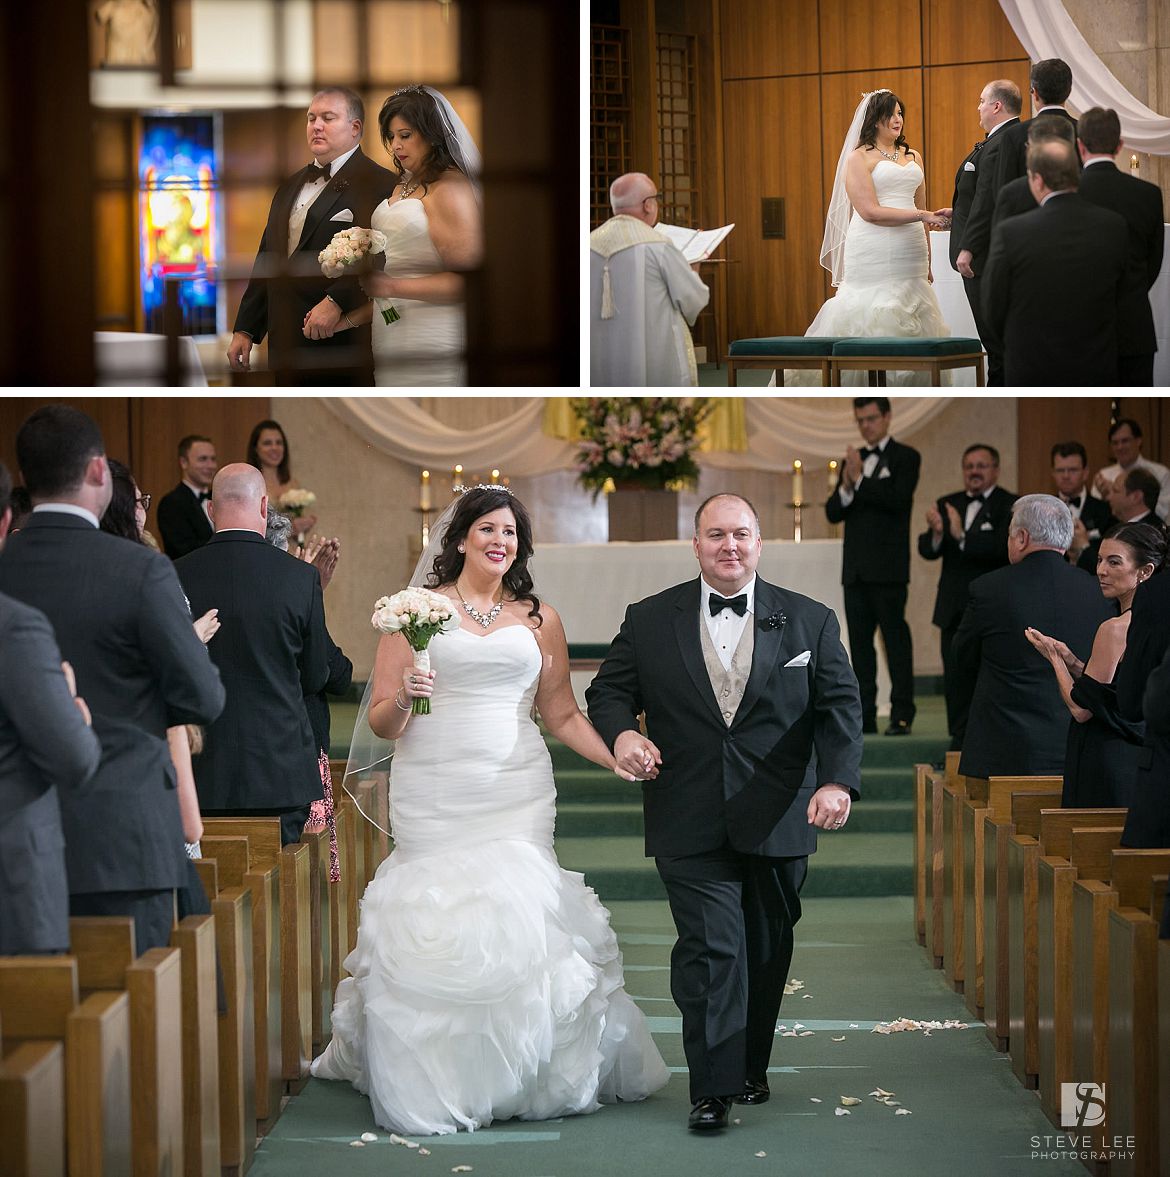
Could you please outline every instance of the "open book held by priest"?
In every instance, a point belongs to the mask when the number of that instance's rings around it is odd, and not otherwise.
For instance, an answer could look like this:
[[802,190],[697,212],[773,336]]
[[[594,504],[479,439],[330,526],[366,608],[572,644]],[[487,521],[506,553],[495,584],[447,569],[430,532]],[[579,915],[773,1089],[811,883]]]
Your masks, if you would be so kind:
[[680,249],[688,263],[694,264],[708,259],[734,227],[734,223],[717,229],[707,230],[699,230],[658,223],[654,230],[674,243]]

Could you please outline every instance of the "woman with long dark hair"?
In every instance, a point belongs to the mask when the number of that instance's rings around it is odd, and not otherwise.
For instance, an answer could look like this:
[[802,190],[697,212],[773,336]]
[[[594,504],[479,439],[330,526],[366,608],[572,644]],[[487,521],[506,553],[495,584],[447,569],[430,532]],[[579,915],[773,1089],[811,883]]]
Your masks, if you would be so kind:
[[[945,216],[925,208],[925,166],[920,152],[909,145],[905,132],[905,108],[901,99],[887,88],[862,95],[840,154],[820,255],[821,265],[831,272],[836,294],[825,302],[805,334],[810,336],[909,337],[950,335],[932,286],[929,231],[950,225]],[[890,383],[919,383],[928,379],[925,373],[890,373]],[[786,383],[806,383],[815,378],[815,372],[786,373]]]
[[1132,603],[1137,587],[1163,568],[1167,555],[1167,538],[1161,529],[1142,522],[1114,525],[1102,539],[1097,562],[1097,578],[1104,596],[1118,603],[1119,613],[1099,626],[1088,662],[1081,664],[1064,643],[1028,628],[1024,634],[1051,663],[1063,698],[1071,714],[1061,804],[1065,808],[1128,807],[1132,804],[1143,728],[1121,716],[1113,683],[1117,667],[1125,651]]
[[[640,1012],[624,991],[620,957],[607,913],[579,875],[561,870],[553,850],[556,794],[549,751],[533,717],[534,708],[548,732],[579,755],[618,772],[612,754],[577,706],[570,684],[567,643],[557,611],[536,595],[527,565],[533,551],[531,522],[522,504],[500,486],[467,489],[436,527],[438,555],[419,561],[431,590],[448,598],[463,624],[430,642],[431,671],[415,668],[410,647],[400,632],[381,637],[365,708],[373,733],[395,741],[388,798],[395,849],[379,868],[363,898],[357,948],[346,963],[351,976],[338,987],[331,1044],[312,1066],[316,1077],[348,1080],[370,1097],[375,1120],[384,1127],[413,1134],[442,1134],[485,1127],[500,1118],[542,1119],[597,1110],[601,1102],[640,1099],[661,1087],[669,1077]],[[430,698],[430,714],[412,715],[412,701]]]
[[318,517],[315,513],[294,514],[281,506],[280,499],[287,491],[302,489],[300,483],[292,476],[290,447],[283,427],[275,420],[267,419],[260,422],[252,429],[247,446],[246,461],[263,474],[270,504],[274,510],[285,511],[289,516],[297,543],[302,542],[315,525]]
[[467,129],[445,96],[431,87],[412,85],[395,92],[383,104],[378,121],[382,141],[401,180],[390,197],[374,210],[370,225],[387,237],[384,267],[363,276],[361,285],[374,302],[341,319],[340,331],[373,320],[372,343],[378,385],[465,385],[464,273],[479,266],[482,249],[482,220],[477,183],[481,165],[479,152]]

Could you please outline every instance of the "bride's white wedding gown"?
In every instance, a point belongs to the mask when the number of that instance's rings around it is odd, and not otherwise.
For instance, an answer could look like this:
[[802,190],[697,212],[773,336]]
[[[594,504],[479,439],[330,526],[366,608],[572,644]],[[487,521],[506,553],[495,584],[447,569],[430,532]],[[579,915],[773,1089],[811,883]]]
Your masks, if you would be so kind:
[[[870,223],[854,212],[846,232],[843,277],[835,295],[824,303],[805,334],[809,336],[906,337],[934,337],[951,335],[934,292],[928,280],[929,246],[922,223],[885,227]],[[879,205],[896,208],[915,208],[914,197],[924,178],[921,167],[914,161],[902,166],[883,159],[874,168],[871,175]],[[889,372],[888,384],[928,383],[929,374],[917,372]],[[785,385],[819,383],[819,372],[786,372]],[[843,380],[864,383],[866,373],[844,373]]]
[[311,1069],[318,1078],[345,1079],[370,1097],[375,1120],[384,1127],[409,1134],[450,1133],[513,1117],[536,1120],[597,1110],[601,1102],[641,1099],[664,1085],[669,1077],[641,1012],[625,992],[618,946],[605,909],[580,875],[560,869],[552,849],[556,799],[550,756],[531,713],[542,664],[541,648],[528,625],[509,625],[480,637],[462,629],[436,637],[428,648],[437,677],[430,715],[413,717],[393,756],[390,806],[395,849],[379,868],[362,901],[357,947],[344,963],[351,976],[339,984],[333,1016],[333,1040]]
[[[372,348],[375,366],[375,384],[423,387],[466,384],[464,363],[465,333],[463,304],[443,304],[396,297],[390,300],[401,317],[387,325],[376,303],[372,323]],[[371,226],[386,235],[385,271],[395,277],[420,277],[447,270],[431,238],[424,202],[414,197],[390,202],[383,201],[372,214]]]

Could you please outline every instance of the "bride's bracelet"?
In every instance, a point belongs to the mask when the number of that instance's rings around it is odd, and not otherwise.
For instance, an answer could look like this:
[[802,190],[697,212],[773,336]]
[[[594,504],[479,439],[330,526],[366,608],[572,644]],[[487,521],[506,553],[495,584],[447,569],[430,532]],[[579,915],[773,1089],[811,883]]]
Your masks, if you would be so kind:
[[394,701],[397,708],[402,711],[407,712],[411,710],[411,704],[408,698],[405,703],[399,702],[399,693],[402,693],[404,689],[400,686],[394,697]]

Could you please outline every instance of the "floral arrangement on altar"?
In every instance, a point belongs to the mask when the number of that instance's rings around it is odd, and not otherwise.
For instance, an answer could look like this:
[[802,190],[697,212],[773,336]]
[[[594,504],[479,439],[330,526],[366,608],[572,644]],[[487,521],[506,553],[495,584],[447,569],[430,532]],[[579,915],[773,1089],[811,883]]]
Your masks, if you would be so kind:
[[710,398],[674,397],[594,397],[572,399],[571,404],[582,425],[575,465],[581,484],[593,491],[594,498],[612,481],[613,485],[629,484],[652,489],[678,489],[695,486],[699,472],[695,457],[699,427],[715,408]]
[[[460,627],[461,621],[447,596],[418,586],[401,590],[392,597],[381,597],[375,602],[371,625],[380,632],[390,634],[401,631],[414,653],[413,662],[415,667],[425,671],[430,671],[429,643],[437,634],[450,632]],[[431,709],[429,697],[415,697],[411,709],[412,714],[429,714]]]
[[299,518],[310,508],[316,504],[316,497],[314,493],[308,490],[300,488],[293,488],[281,494],[275,503],[276,507],[292,518]]

